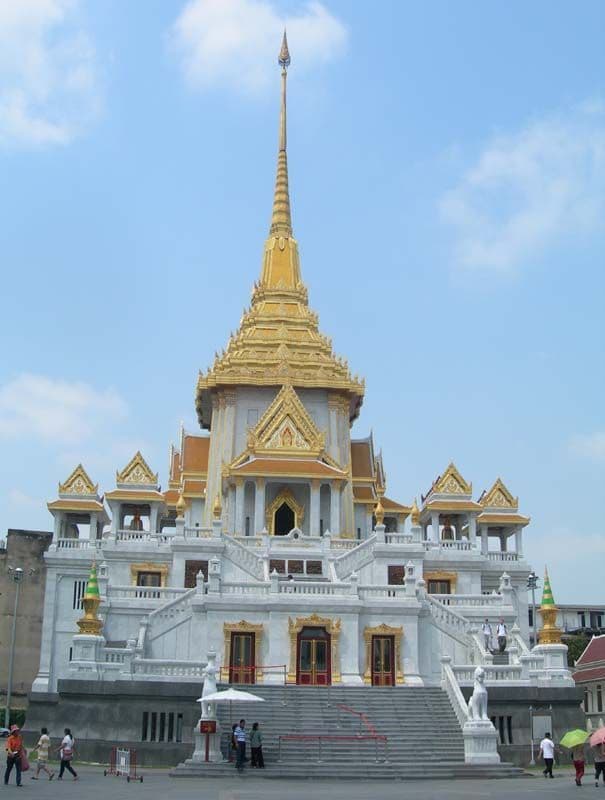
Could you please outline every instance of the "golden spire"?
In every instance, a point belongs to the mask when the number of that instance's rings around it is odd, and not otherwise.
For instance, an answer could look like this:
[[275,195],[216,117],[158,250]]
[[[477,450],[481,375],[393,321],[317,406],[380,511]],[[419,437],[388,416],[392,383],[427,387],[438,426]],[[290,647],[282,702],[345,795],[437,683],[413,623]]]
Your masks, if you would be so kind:
[[183,518],[186,510],[187,505],[181,490],[176,504],[177,518]]
[[98,610],[101,600],[98,584],[96,564],[93,560],[85,592],[82,598],[82,605],[84,609],[84,616],[77,621],[80,634],[100,636],[104,624],[98,617]]
[[420,513],[416,502],[416,498],[414,498],[411,513],[411,521],[412,525],[418,525],[420,520]]
[[540,645],[547,644],[561,644],[561,629],[556,625],[556,620],[558,609],[555,603],[548,573],[546,566],[543,588],[543,595],[539,611],[542,618],[542,626],[538,632],[538,637]]
[[286,237],[292,236],[292,229],[288,180],[287,157],[286,83],[287,79],[287,69],[291,61],[287,42],[286,31],[284,30],[282,44],[278,59],[278,62],[282,68],[279,144],[276,180],[270,234]]

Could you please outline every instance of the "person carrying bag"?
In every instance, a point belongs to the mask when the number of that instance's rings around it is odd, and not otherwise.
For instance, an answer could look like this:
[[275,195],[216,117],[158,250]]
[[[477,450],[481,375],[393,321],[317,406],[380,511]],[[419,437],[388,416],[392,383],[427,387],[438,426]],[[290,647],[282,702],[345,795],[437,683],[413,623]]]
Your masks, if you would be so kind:
[[70,729],[66,728],[64,731],[64,736],[59,749],[60,759],[61,759],[58,779],[60,782],[63,778],[64,771],[66,770],[72,774],[74,781],[79,779],[77,774],[71,765],[74,753],[74,746],[75,742]]
[[10,734],[6,742],[7,762],[4,778],[4,784],[8,785],[11,772],[15,767],[16,773],[16,786],[21,787],[21,777],[23,769],[23,759],[25,757],[26,769],[29,768],[22,739],[18,725],[12,725],[10,728]]

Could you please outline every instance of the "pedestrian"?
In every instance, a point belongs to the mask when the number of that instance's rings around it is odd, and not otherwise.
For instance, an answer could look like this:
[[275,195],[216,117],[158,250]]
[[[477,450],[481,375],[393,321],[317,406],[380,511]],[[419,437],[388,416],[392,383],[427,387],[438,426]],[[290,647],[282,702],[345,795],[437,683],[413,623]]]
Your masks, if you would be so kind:
[[7,764],[4,777],[4,784],[8,785],[11,772],[14,766],[16,772],[16,786],[21,787],[22,772],[21,765],[21,760],[24,749],[23,740],[20,734],[19,726],[13,724],[10,728],[10,732],[5,746],[7,754]]
[[264,769],[264,761],[262,749],[262,735],[259,726],[259,722],[254,722],[250,736],[251,758],[251,767],[254,768]]
[[488,652],[491,652],[491,641],[493,633],[491,625],[486,617],[482,627],[482,634],[483,632],[485,650]]
[[584,744],[580,744],[572,749],[572,758],[575,769],[575,781],[577,786],[582,786],[581,780],[584,775],[585,769],[585,751]]
[[507,643],[507,627],[502,618],[500,618],[497,627],[497,638],[499,650],[500,653],[504,653]]
[[246,748],[246,739],[245,720],[241,719],[235,729],[234,734],[237,746],[237,750],[236,767],[238,771],[242,771],[244,767]]
[[60,782],[63,778],[64,771],[66,770],[72,774],[74,781],[78,780],[78,776],[71,764],[73,758],[75,746],[75,741],[69,728],[64,728],[64,736],[59,749],[60,761],[60,769],[58,779]]
[[552,770],[554,757],[555,746],[550,734],[548,731],[540,744],[540,754],[543,758],[545,766],[543,773],[545,777],[554,778]]
[[51,744],[47,728],[43,727],[41,730],[41,735],[36,746],[37,754],[37,768],[35,776],[31,775],[33,780],[38,780],[38,777],[41,771],[45,772],[48,776],[49,781],[53,779],[55,773],[48,768],[49,750]]
[[605,743],[598,744],[592,748],[594,757],[595,775],[595,786],[599,787],[599,776],[602,775],[603,779],[603,783],[605,786]]
[[232,729],[230,741],[229,756],[229,761],[231,762],[235,760],[237,753],[237,743],[235,737],[235,731],[237,727],[237,724],[232,724]]

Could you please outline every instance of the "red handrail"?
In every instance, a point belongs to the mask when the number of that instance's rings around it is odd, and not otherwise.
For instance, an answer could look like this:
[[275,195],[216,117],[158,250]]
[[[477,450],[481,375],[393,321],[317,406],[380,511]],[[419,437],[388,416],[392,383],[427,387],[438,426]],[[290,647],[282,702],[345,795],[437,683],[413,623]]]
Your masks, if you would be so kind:
[[363,722],[368,730],[371,734],[376,735],[376,730],[373,724],[369,720],[364,712],[357,711],[351,707],[342,704],[338,704],[337,708],[347,712],[355,715],[359,717]]

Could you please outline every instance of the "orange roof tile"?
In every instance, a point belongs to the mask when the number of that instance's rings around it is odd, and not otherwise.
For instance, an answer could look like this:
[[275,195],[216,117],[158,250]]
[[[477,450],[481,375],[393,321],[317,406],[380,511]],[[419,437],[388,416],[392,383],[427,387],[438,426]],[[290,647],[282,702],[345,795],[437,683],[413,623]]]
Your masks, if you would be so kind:
[[47,503],[48,510],[60,510],[89,511],[105,511],[104,507],[102,503],[95,500],[61,499]]
[[206,481],[200,480],[187,479],[184,481],[183,492],[184,495],[191,495],[200,496],[204,494],[206,487]]
[[585,665],[594,662],[598,662],[605,661],[605,634],[593,637],[577,661],[575,665]]
[[507,514],[487,513],[480,514],[477,518],[477,522],[489,525],[526,525],[530,523],[530,518],[522,515],[513,513]]
[[232,474],[241,475],[255,475],[278,474],[286,476],[298,476],[321,477],[343,479],[347,477],[345,473],[322,462],[314,460],[292,459],[276,459],[261,458],[252,460],[232,469]]
[[575,672],[571,675],[576,683],[582,683],[596,681],[605,679],[605,667],[597,667],[590,669]]
[[354,500],[358,502],[362,502],[369,503],[373,504],[377,502],[377,498],[372,488],[367,486],[353,486],[353,492]]
[[165,502],[168,506],[176,506],[179,496],[179,490],[171,489],[164,492],[164,496]]
[[411,507],[406,506],[399,503],[386,497],[382,497],[382,505],[385,512],[395,512],[405,514],[409,514],[411,511]]
[[358,442],[351,442],[351,451],[352,473],[354,477],[373,477],[374,473],[371,457],[371,449],[369,441],[362,441]]
[[435,511],[451,512],[462,511],[482,510],[482,506],[471,500],[463,500],[459,501],[453,500],[443,501],[429,500],[425,505],[423,510],[428,509]]
[[127,502],[151,502],[162,501],[164,500],[164,496],[162,492],[153,490],[122,490],[118,489],[106,493],[105,498],[113,500],[119,500]]
[[198,472],[196,473],[207,473],[210,441],[210,436],[194,436],[186,433],[183,442],[183,452],[181,456],[181,465],[183,473]]

